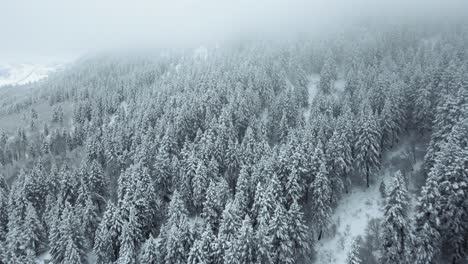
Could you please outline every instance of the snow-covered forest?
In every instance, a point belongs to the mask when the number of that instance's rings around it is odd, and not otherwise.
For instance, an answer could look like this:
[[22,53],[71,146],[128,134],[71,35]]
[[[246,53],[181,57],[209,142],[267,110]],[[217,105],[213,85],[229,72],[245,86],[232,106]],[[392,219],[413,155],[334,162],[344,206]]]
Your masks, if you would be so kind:
[[135,264],[303,263],[394,264],[468,263],[468,22],[452,21],[446,23],[369,25],[362,23],[332,32],[283,40],[243,40],[192,49],[159,50],[150,54],[125,55],[112,53],[85,56],[37,83],[0,88],[0,263]]

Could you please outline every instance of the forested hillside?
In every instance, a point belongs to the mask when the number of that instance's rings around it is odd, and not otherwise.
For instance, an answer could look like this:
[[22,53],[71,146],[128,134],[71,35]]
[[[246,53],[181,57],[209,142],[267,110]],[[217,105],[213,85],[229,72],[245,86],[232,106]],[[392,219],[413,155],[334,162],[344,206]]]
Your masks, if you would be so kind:
[[[346,263],[416,263],[467,263],[468,243],[468,27],[466,23],[421,26],[413,24],[347,27],[341,31],[280,41],[248,40],[197,49],[165,50],[147,55],[104,54],[84,57],[43,81],[25,86],[0,87],[0,178],[0,263],[33,263],[45,257],[53,263],[135,264],[140,263],[317,263],[317,242],[332,236],[336,224],[332,217],[344,196],[358,187],[371,189],[378,184],[385,199],[382,218],[375,222],[375,235],[356,239]],[[385,186],[378,177],[386,154],[410,135],[426,146],[421,177],[397,169]],[[410,212],[409,182],[416,186],[417,208]],[[362,245],[375,243],[376,251],[365,253]]]

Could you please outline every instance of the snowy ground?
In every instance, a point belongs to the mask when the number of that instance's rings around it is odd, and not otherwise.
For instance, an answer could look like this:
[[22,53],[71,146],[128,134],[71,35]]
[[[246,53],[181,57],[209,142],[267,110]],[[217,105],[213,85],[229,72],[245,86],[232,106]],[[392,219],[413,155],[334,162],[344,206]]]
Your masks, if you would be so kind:
[[[317,256],[316,263],[324,264],[329,263],[337,264],[346,263],[347,254],[350,250],[353,240],[359,235],[363,236],[365,233],[365,229],[370,219],[375,218],[383,217],[383,200],[380,194],[378,184],[374,184],[368,189],[355,189],[350,193],[344,196],[341,200],[332,217],[331,222],[337,226],[336,235],[330,238],[323,239],[316,244]],[[380,178],[379,182],[383,179],[387,182],[389,179],[389,175],[385,175]]]
[[58,69],[63,66],[57,64],[51,65],[37,64],[0,64],[0,87],[6,85],[21,85],[30,83],[35,82],[42,79],[47,77]]
[[408,156],[411,151],[410,139],[408,137],[392,150],[384,154],[383,169],[376,176],[374,183],[368,188],[355,188],[341,199],[338,206],[334,211],[331,221],[332,225],[336,227],[335,236],[327,237],[316,243],[317,258],[315,263],[320,264],[345,264],[349,252],[351,248],[352,243],[357,236],[363,236],[369,220],[382,217],[384,201],[380,194],[379,189],[380,184],[383,180],[388,187],[390,185],[392,176],[396,170],[401,170],[408,174],[409,179],[410,208],[409,217],[413,216],[417,199],[416,198],[417,189],[414,183],[414,175],[420,172],[424,149],[424,145],[420,143],[416,144],[416,160],[413,162],[409,162],[409,169],[404,167],[408,164],[403,164],[402,160],[408,160]]

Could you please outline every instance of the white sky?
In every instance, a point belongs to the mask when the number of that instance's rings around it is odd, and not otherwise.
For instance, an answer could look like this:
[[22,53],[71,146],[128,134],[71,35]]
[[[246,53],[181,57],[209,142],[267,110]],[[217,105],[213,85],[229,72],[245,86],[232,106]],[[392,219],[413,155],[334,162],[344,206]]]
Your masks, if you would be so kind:
[[454,15],[463,11],[468,12],[468,0],[249,0],[121,0],[0,0],[0,62],[75,57],[88,52],[126,47],[152,46],[193,45],[222,40],[240,34],[251,34],[266,33],[279,34],[286,32],[313,30],[330,25],[347,24],[351,18],[373,15],[378,16],[389,16],[396,20],[401,16],[411,17],[413,16]]

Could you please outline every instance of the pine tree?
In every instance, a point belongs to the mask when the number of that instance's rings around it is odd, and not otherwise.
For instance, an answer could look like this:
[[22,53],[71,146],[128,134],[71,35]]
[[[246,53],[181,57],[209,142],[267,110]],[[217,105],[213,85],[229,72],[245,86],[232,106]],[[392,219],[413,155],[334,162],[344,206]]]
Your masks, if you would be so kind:
[[368,188],[370,185],[370,173],[380,167],[380,149],[379,144],[380,134],[378,130],[374,115],[372,113],[369,104],[365,102],[361,113],[359,130],[358,133],[358,137],[355,145],[356,157],[356,162],[360,170],[365,173],[366,185]]
[[274,197],[270,191],[272,189],[266,188],[260,183],[257,186],[254,208],[257,210],[256,215],[257,228],[256,232],[255,239],[258,245],[258,249],[256,258],[256,262],[261,263],[272,263],[271,254],[271,249],[272,249],[270,233],[270,226],[274,211],[275,207],[275,201]]
[[440,194],[437,187],[436,174],[433,173],[427,178],[426,183],[421,192],[417,207],[417,213],[415,217],[415,227],[414,234],[415,238],[414,251],[414,259],[417,264],[422,264],[431,263],[440,252],[440,234],[438,230],[439,220],[437,215],[439,210],[436,200],[440,198]]
[[219,225],[224,208],[227,202],[230,191],[226,181],[222,178],[218,180],[211,180],[207,191],[206,198],[203,205],[203,209],[202,216],[211,226],[213,230],[217,230]]
[[81,221],[81,227],[83,231],[86,242],[87,248],[92,248],[94,243],[96,230],[98,229],[99,223],[101,220],[98,214],[98,207],[94,204],[90,194],[85,194],[86,198],[85,198],[84,204],[80,205],[79,209]]
[[216,237],[214,235],[209,225],[206,225],[203,230],[199,237],[195,240],[190,251],[188,258],[188,263],[193,264],[203,264],[214,263],[214,245]]
[[431,140],[425,156],[425,168],[426,173],[429,173],[436,160],[437,153],[439,152],[441,147],[446,141],[453,127],[460,119],[464,112],[463,109],[466,109],[468,94],[461,89],[458,93],[450,93],[444,96],[443,100],[437,105],[433,125],[433,131],[431,135]]
[[100,164],[95,160],[93,160],[90,167],[88,172],[84,174],[86,176],[84,180],[87,190],[89,190],[93,198],[93,202],[98,206],[98,211],[101,215],[104,212],[106,201],[108,198],[110,193],[109,186],[109,180],[105,175]]
[[336,80],[337,75],[335,62],[331,53],[330,51],[327,55],[327,57],[320,73],[320,81],[319,88],[323,93],[328,94],[330,93],[332,88],[333,88],[333,81]]
[[168,195],[170,191],[171,183],[172,179],[171,168],[171,158],[170,153],[169,144],[168,140],[164,140],[166,137],[163,140],[154,159],[155,159],[154,164],[154,172],[156,185],[160,194],[164,195]]
[[397,126],[398,126],[394,112],[395,105],[394,105],[392,100],[386,99],[384,104],[382,112],[380,116],[381,139],[380,146],[381,149],[390,149],[398,137],[398,133],[397,135],[398,130]]
[[103,216],[95,235],[95,239],[94,244],[93,251],[96,257],[96,264],[107,264],[117,260],[120,243],[119,237],[121,236],[121,232],[123,225],[120,215],[119,209],[112,204],[109,204],[106,211]]
[[237,180],[234,198],[240,209],[243,213],[240,216],[242,219],[246,213],[248,213],[249,209],[251,206],[251,200],[252,196],[250,188],[251,178],[248,168],[246,166],[242,166]]
[[209,183],[208,173],[207,172],[207,168],[202,160],[201,159],[198,163],[197,168],[195,172],[195,174],[192,180],[193,188],[193,202],[194,206],[197,208],[197,212],[202,210],[202,206],[205,200],[206,191],[208,187]]
[[316,224],[316,230],[318,240],[320,240],[322,236],[323,230],[328,227],[329,219],[331,215],[331,208],[330,204],[331,198],[331,190],[327,172],[326,167],[323,162],[320,166],[320,170],[316,176],[311,188],[312,190],[311,200],[312,202],[311,208],[311,212],[313,212],[312,218],[312,222]]
[[288,176],[288,180],[285,187],[288,197],[288,202],[291,202],[300,200],[304,194],[302,185],[299,177],[300,177],[299,173],[295,167],[294,166]]
[[272,252],[270,253],[273,263],[294,263],[295,259],[294,253],[293,242],[289,235],[289,231],[288,220],[287,212],[282,204],[277,204],[273,217],[270,223],[269,233]]
[[219,233],[218,235],[222,243],[222,254],[225,254],[225,251],[229,249],[235,238],[237,231],[241,228],[242,222],[242,211],[239,205],[236,200],[230,200],[226,205],[222,215],[222,220],[221,220]]
[[168,218],[166,224],[162,228],[163,232],[160,234],[161,244],[164,250],[159,250],[162,254],[165,263],[170,264],[177,264],[186,263],[193,240],[191,232],[189,228],[188,218],[187,215],[188,213],[180,194],[176,191],[173,196],[168,209]]
[[24,229],[25,235],[29,241],[28,246],[32,252],[41,252],[45,248],[46,244],[46,235],[45,228],[36,211],[36,210],[31,203],[28,203],[26,211],[26,215],[24,221]]
[[295,259],[294,263],[296,263],[303,258],[309,253],[311,240],[310,239],[310,232],[304,218],[304,214],[301,207],[297,201],[298,200],[294,200],[289,209],[287,213],[288,220],[289,236],[292,242],[293,254]]
[[420,88],[416,90],[416,98],[414,104],[414,118],[415,126],[421,134],[431,130],[433,120],[434,116],[433,111],[434,110],[433,101],[434,101],[432,93],[433,89],[431,83],[430,83],[425,86],[421,86]]
[[442,199],[437,200],[440,206],[439,214],[441,223],[441,228],[443,231],[443,239],[450,246],[449,255],[454,263],[461,261],[466,253],[466,236],[464,236],[468,231],[468,206],[467,202],[468,196],[468,172],[466,169],[468,165],[468,140],[466,136],[468,133],[468,118],[456,124],[449,135],[446,143],[442,145],[437,161],[439,164],[433,165],[439,167],[433,172],[439,174],[438,190]]
[[137,264],[137,258],[135,244],[135,227],[132,225],[135,225],[134,221],[135,219],[130,220],[126,221],[123,227],[121,236],[119,240],[121,241],[121,246],[119,252],[119,257],[116,262],[118,264]]
[[155,264],[160,263],[160,258],[158,254],[158,248],[157,241],[151,234],[150,236],[143,245],[140,251],[139,258],[139,263]]
[[233,263],[233,264],[242,263],[255,263],[255,247],[254,232],[250,218],[247,214],[243,220],[242,225],[238,231],[236,236],[231,245],[227,251],[224,256],[224,263],[228,264]]
[[348,255],[346,264],[361,264],[361,260],[359,257],[359,245],[358,240],[354,240],[352,244],[352,247]]
[[84,247],[84,239],[80,232],[79,223],[76,216],[73,211],[73,209],[67,202],[59,220],[58,219],[56,224],[54,234],[51,238],[51,242],[53,246],[51,249],[52,261],[55,263],[66,263],[77,264],[86,263]]
[[[25,225],[25,221],[27,209],[29,203],[25,197],[24,192],[24,185],[25,174],[21,171],[18,179],[13,184],[10,192],[8,206],[8,222],[7,226],[8,232],[6,235],[6,252],[1,252],[6,254],[5,259],[12,262],[21,262],[21,258],[26,260],[27,256],[35,255],[36,253],[33,242],[35,238],[31,238],[34,234],[31,228]],[[32,215],[30,210],[29,216]]]
[[[8,203],[9,187],[6,182],[4,175],[0,172],[0,245],[2,246],[6,239],[6,236],[8,229],[7,230],[8,224]],[[0,260],[2,259],[0,254]]]
[[408,250],[410,249],[411,243],[410,236],[411,238],[408,214],[409,198],[406,188],[404,178],[400,171],[397,171],[393,178],[392,185],[388,193],[388,199],[386,207],[385,205],[384,218],[382,225],[383,227],[383,253],[381,259],[382,263],[406,263],[408,260]]

